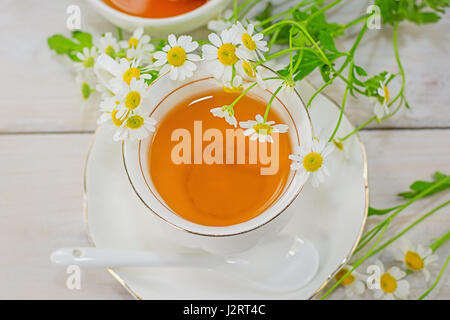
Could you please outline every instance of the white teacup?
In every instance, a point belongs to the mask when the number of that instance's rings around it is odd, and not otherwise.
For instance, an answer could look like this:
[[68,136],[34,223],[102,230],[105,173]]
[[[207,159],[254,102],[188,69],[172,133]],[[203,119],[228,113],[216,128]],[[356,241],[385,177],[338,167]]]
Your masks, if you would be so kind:
[[[131,184],[139,198],[148,208],[150,213],[155,214],[160,220],[165,232],[170,233],[167,239],[171,239],[184,246],[198,248],[217,254],[228,254],[241,252],[253,246],[264,237],[278,233],[288,222],[293,212],[287,209],[300,193],[305,182],[298,171],[291,171],[287,182],[279,198],[266,210],[252,219],[238,224],[223,227],[207,226],[194,223],[183,218],[175,212],[171,210],[158,193],[151,180],[147,158],[153,134],[140,141],[124,141],[122,148],[124,165]],[[211,77],[204,63],[200,63],[194,77],[183,82],[170,80],[167,74],[160,77],[149,87],[150,97],[146,106],[155,120],[160,121],[171,109],[188,96],[221,86],[215,79]],[[312,130],[309,115],[300,97],[297,92],[286,92],[280,91],[272,105],[283,120],[289,127],[289,135],[293,146],[300,145],[310,151],[312,142]],[[257,96],[261,99],[268,101],[279,83],[275,81],[267,81],[267,88],[263,89],[258,86],[254,87],[248,94]],[[264,66],[264,77],[272,77],[277,74]]]
[[203,5],[192,11],[176,16],[165,18],[145,18],[124,13],[113,8],[108,5],[102,0],[89,0],[89,3],[96,11],[110,22],[128,31],[133,31],[139,27],[143,27],[145,30],[153,35],[165,36],[171,33],[185,33],[193,30],[205,24],[212,19],[218,16],[227,7],[231,0],[209,0]]

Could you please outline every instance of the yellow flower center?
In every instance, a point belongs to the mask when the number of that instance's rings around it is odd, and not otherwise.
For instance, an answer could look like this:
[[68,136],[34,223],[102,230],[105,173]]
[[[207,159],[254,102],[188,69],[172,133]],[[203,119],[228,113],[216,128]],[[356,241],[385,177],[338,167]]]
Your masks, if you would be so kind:
[[171,48],[167,54],[167,59],[169,64],[175,67],[179,67],[183,65],[185,63],[186,59],[186,54],[185,50],[181,47],[178,46],[176,47]]
[[238,87],[231,87],[223,86],[223,88],[224,92],[231,93],[239,93],[243,91],[243,87],[242,86]]
[[224,43],[218,50],[218,58],[221,63],[228,66],[234,65],[238,60],[238,58],[235,53],[236,49],[236,46],[230,43]]
[[382,290],[386,293],[394,293],[397,287],[397,281],[393,276],[388,273],[384,273],[380,278],[380,286]]
[[129,48],[137,48],[139,41],[139,40],[133,37],[129,39]]
[[242,36],[242,41],[245,47],[253,52],[257,47],[255,42],[249,34],[245,33]]
[[383,88],[384,86],[383,90],[384,88],[384,100],[386,104],[388,102],[390,97],[389,95],[389,91],[388,87],[384,85]]
[[310,153],[304,157],[303,162],[304,169],[310,172],[314,172],[321,168],[321,167],[323,163],[323,158],[321,154],[316,152],[312,152]]
[[273,128],[269,125],[265,123],[259,123],[255,125],[254,124],[253,128],[256,132],[257,134],[264,135],[271,135]]
[[122,116],[123,117],[118,118],[117,115],[118,110],[113,110],[111,113],[111,117],[114,125],[118,127],[122,126],[123,123],[128,115],[129,111]]
[[[355,281],[355,277],[353,274],[349,274],[341,283],[341,285],[345,286],[349,285]],[[338,281],[349,271],[347,268],[343,268],[335,275],[335,279]]]
[[405,255],[405,263],[409,269],[414,270],[419,270],[423,269],[424,265],[424,261],[420,256],[418,253],[411,251],[407,251]]
[[88,57],[87,56],[83,62],[83,66],[86,68],[90,68],[94,66],[95,61],[93,57],[91,56]]
[[132,79],[135,78],[137,79],[135,80],[139,80],[140,74],[140,70],[137,68],[133,68],[135,67],[131,68],[130,68],[124,72],[123,77],[123,81],[125,81],[129,86],[130,84]]
[[144,118],[138,115],[133,115],[135,116],[132,116],[127,119],[126,126],[131,129],[138,129],[143,126],[144,122]]
[[139,92],[137,91],[130,91],[127,95],[125,99],[125,105],[128,109],[132,110],[138,108],[141,102],[141,96]]
[[242,65],[244,71],[249,77],[254,78],[256,76],[255,73],[255,72],[252,66],[249,62],[245,61],[244,61]]
[[343,151],[344,149],[344,145],[343,145],[342,141],[334,139],[333,138],[333,142],[336,147],[340,150]]
[[105,53],[108,55],[112,57],[114,56],[115,52],[114,48],[111,45],[106,48],[105,49]]
[[82,93],[83,99],[87,100],[90,96],[92,91],[88,83],[84,82],[83,82],[81,87],[81,91]]

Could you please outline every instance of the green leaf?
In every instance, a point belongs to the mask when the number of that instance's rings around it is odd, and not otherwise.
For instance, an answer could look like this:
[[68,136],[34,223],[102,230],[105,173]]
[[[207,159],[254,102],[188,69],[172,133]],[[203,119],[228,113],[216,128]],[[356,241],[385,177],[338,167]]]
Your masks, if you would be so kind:
[[355,70],[358,75],[361,76],[366,76],[368,75],[366,71],[361,67],[356,65],[354,65]]
[[369,206],[368,215],[368,216],[379,215],[384,215],[389,213],[397,209],[400,206],[391,207],[393,208],[381,209],[377,209]]
[[450,7],[450,0],[376,0],[374,4],[380,7],[380,12],[384,23],[387,23],[392,25],[407,20],[414,23],[419,24],[433,23],[439,20],[444,12],[444,8]]
[[65,54],[73,50],[76,46],[76,44],[70,39],[60,34],[55,34],[47,39],[47,41],[49,48],[53,50],[58,54]]
[[76,54],[81,51],[85,48],[91,48],[93,44],[92,41],[92,36],[88,33],[77,30],[72,33],[72,38],[66,37],[60,34],[56,34],[48,38],[47,42],[50,49],[55,51],[58,54],[66,54],[71,60],[79,62],[80,61],[77,57]]
[[305,21],[308,17],[309,16],[306,12],[298,10],[293,12],[292,16],[295,21],[300,22]]
[[273,5],[271,2],[268,2],[265,7],[260,13],[256,15],[255,19],[258,21],[262,21],[268,18],[272,15]]
[[86,47],[91,48],[93,44],[92,42],[92,38],[91,34],[77,30],[75,31],[73,31],[72,36],[73,39],[77,40],[78,44],[81,49]]
[[[434,181],[421,181],[421,180],[413,182],[410,186],[411,191],[404,192],[397,194],[402,197],[409,199],[414,197],[421,192],[427,188],[428,188],[442,180],[448,178],[449,176],[439,172],[434,173]],[[432,195],[450,188],[450,180],[446,183],[445,183],[428,194],[426,195],[428,196]]]
[[323,47],[328,50],[333,52],[337,52],[333,38],[332,38],[328,32],[322,30],[319,32],[319,36],[318,38]]

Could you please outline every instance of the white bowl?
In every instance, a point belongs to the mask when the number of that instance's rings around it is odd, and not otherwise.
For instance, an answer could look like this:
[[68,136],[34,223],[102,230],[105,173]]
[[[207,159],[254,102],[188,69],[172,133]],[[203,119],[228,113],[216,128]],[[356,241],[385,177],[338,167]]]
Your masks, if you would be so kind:
[[101,15],[113,24],[128,31],[133,31],[139,27],[143,27],[145,31],[153,35],[165,36],[171,33],[186,33],[206,24],[210,20],[214,18],[227,7],[231,0],[210,0],[196,9],[181,15],[165,18],[146,18],[130,15],[117,10],[108,5],[101,0],[89,0],[90,5]]

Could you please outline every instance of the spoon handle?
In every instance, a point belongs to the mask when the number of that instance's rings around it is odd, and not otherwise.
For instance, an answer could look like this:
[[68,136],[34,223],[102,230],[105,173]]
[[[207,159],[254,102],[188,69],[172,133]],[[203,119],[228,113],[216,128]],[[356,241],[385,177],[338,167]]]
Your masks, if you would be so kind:
[[71,265],[77,265],[81,267],[90,268],[121,267],[140,267],[145,266],[149,267],[172,266],[198,266],[203,259],[196,259],[193,257],[181,254],[173,255],[151,252],[142,252],[122,251],[106,249],[102,249],[87,247],[74,247],[70,248],[62,248],[55,251],[49,256],[53,264],[66,266]]

